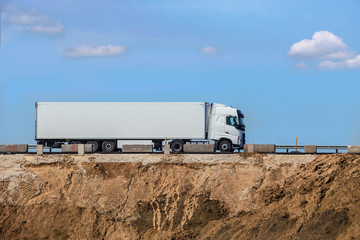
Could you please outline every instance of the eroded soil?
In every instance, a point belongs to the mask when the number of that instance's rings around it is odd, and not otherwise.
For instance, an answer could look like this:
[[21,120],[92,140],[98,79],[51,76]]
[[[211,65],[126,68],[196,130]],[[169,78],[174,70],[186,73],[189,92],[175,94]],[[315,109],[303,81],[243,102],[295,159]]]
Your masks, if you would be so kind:
[[175,156],[151,155],[129,156],[127,161],[125,155],[94,155],[78,156],[74,155],[14,156],[0,155],[0,239],[360,239],[360,156],[344,154],[314,156],[280,155],[236,155],[200,156],[187,154]]

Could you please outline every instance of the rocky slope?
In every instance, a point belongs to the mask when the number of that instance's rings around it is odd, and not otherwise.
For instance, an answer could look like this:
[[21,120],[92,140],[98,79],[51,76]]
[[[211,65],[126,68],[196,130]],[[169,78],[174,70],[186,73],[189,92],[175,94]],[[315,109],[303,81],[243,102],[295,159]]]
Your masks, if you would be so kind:
[[60,155],[0,155],[0,239],[7,239],[360,239],[360,190],[360,157],[346,154],[328,155],[262,155],[258,154],[208,155],[162,155],[158,154],[136,155],[132,154],[110,155],[97,154],[84,156]]

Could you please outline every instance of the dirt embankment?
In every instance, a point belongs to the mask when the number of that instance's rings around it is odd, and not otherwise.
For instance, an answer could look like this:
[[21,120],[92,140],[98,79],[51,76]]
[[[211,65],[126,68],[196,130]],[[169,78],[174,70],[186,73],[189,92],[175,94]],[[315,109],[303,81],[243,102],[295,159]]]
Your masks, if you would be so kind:
[[87,156],[65,155],[0,155],[0,239],[360,239],[360,157],[346,154],[313,156],[309,155],[206,155],[172,155],[168,157],[161,155],[127,155],[91,155]]

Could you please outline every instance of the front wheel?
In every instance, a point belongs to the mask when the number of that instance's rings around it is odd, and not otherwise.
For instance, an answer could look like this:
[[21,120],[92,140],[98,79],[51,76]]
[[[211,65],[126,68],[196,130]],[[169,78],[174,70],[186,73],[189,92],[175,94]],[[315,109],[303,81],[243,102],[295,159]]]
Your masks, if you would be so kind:
[[232,152],[232,145],[229,141],[223,140],[225,141],[221,141],[219,144],[219,150],[224,153],[227,153]]
[[109,153],[115,150],[115,142],[111,141],[104,141],[102,145],[102,149],[104,152]]

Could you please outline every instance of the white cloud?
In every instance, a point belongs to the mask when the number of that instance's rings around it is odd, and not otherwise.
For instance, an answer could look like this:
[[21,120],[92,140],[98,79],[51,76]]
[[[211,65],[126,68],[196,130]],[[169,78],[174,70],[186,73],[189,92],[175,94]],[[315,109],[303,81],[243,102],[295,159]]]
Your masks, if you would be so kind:
[[343,51],[345,52],[340,52],[332,53],[327,55],[326,59],[331,59],[335,60],[336,59],[343,60],[355,57],[356,55],[356,53],[355,52]]
[[217,53],[218,53],[218,49],[214,48],[216,47],[210,46],[206,46],[208,47],[204,47],[202,50],[202,53],[208,55],[213,55]]
[[360,55],[355,56],[357,57],[352,58],[342,61],[333,61],[327,60],[320,63],[318,67],[321,69],[328,69],[332,70],[336,69],[353,68],[360,68]]
[[8,24],[21,26],[24,30],[28,32],[48,34],[55,34],[60,33],[64,31],[64,25],[60,21],[56,21],[52,19],[45,14],[40,11],[40,10],[33,8],[25,10],[21,9],[18,5],[6,5],[2,13],[1,17],[4,22]]
[[[348,50],[348,46],[344,43],[342,39],[334,34],[328,31],[320,31],[314,33],[311,39],[304,39],[300,41],[293,44],[290,49],[288,55],[293,57],[311,59],[321,59],[322,61],[318,66],[318,68],[323,69],[333,69],[356,68],[360,68],[360,56],[355,53]],[[306,63],[303,62],[296,64],[296,67],[301,68],[307,67]]]
[[296,66],[296,68],[301,69],[306,69],[308,67],[306,63],[302,62],[301,63],[297,63]]
[[4,21],[11,24],[24,25],[29,25],[33,24],[42,23],[49,21],[49,18],[44,14],[38,10],[34,8],[26,10],[22,10],[19,6],[15,5],[6,5],[3,11],[3,15]]
[[297,57],[311,58],[324,59],[347,59],[355,54],[347,50],[348,46],[344,43],[342,39],[334,34],[328,31],[320,31],[314,33],[311,39],[304,39],[300,41],[293,44],[290,49],[288,53],[290,56]]
[[69,49],[64,52],[64,56],[70,58],[77,58],[92,57],[113,56],[119,55],[123,54],[126,50],[128,46],[119,46],[108,44],[107,46],[103,46],[93,47],[84,45],[82,46],[71,48]]
[[26,30],[33,33],[54,34],[63,32],[64,30],[64,26],[61,22],[57,22],[53,25],[48,26],[36,25],[31,27]]

